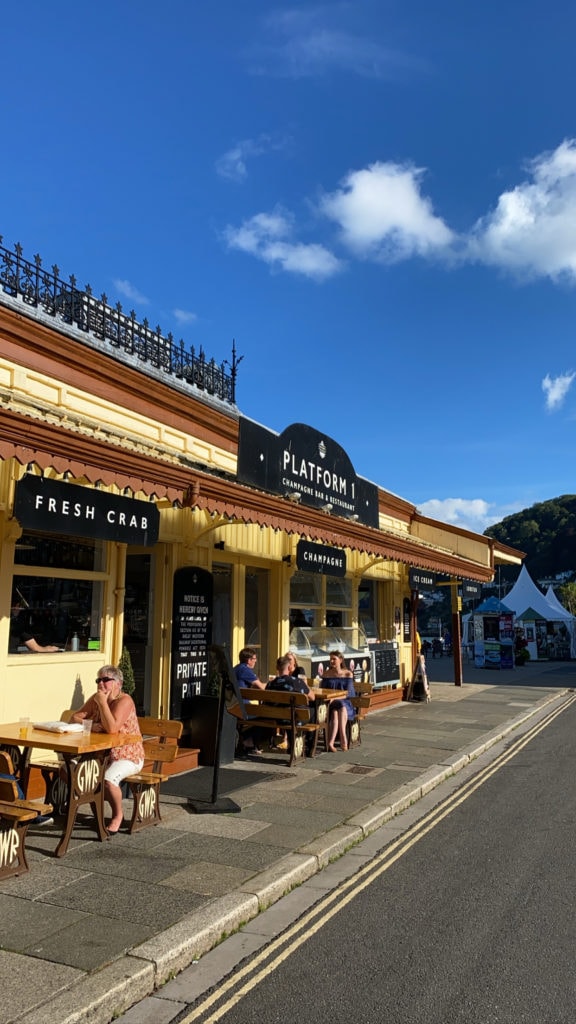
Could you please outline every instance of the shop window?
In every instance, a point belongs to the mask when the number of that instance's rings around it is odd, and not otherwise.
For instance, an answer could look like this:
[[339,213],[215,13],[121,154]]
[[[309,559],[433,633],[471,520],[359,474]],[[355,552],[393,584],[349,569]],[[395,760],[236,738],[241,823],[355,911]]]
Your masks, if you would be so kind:
[[322,598],[322,575],[296,571],[290,581],[290,604],[308,608],[312,606],[320,606]]
[[315,614],[313,609],[305,608],[290,608],[290,629],[292,630],[296,628],[308,628],[315,625]]
[[232,565],[223,563],[213,563],[212,569],[213,583],[213,609],[212,642],[223,647],[232,659],[231,647],[232,625]]
[[103,586],[102,581],[61,578],[54,576],[28,576],[18,575],[13,578],[9,647],[9,653],[29,653],[30,648],[26,644],[32,637],[40,646],[53,645],[65,649],[99,649],[101,635]]
[[352,589],[350,579],[335,577],[326,577],[326,602],[327,606],[341,608],[350,608],[352,603]]
[[105,541],[93,538],[70,538],[64,535],[25,531],[15,545],[15,573],[13,577],[9,645],[9,653],[27,653],[35,648],[30,643],[31,638],[42,647],[51,646],[71,650],[99,650],[102,636],[104,585],[102,577],[107,569],[107,545]]
[[134,676],[135,690],[133,696],[139,712],[146,714],[151,706],[151,677],[152,649],[151,626],[153,618],[153,603],[155,591],[153,584],[153,566],[151,556],[140,551],[136,553],[128,552],[126,560],[124,614],[124,646],[129,652]]
[[106,570],[106,543],[102,540],[86,538],[70,538],[56,534],[41,534],[25,531],[15,545],[15,565],[34,566],[41,568],[78,570],[88,572],[96,571],[101,572]]
[[269,660],[267,640],[268,636],[269,580],[268,570],[256,567],[246,567],[245,578],[245,634],[248,644],[258,650],[259,671],[265,675],[269,666]]

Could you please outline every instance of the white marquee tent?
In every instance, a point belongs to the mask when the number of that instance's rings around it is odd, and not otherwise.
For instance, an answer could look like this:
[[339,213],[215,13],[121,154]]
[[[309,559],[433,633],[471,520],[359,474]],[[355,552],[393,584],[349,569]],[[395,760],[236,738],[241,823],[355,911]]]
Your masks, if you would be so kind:
[[555,608],[565,614],[571,614],[564,607],[558,599],[553,588],[550,584],[546,593],[546,598],[549,603]]
[[[512,590],[506,594],[505,601],[515,612],[517,624],[521,625],[528,631],[531,627],[535,629],[535,622],[539,620],[546,622],[546,632],[537,637],[535,633],[529,647],[532,657],[543,656],[560,656],[559,652],[565,644],[569,644],[569,656],[576,659],[576,619],[561,604],[554,595],[553,601],[542,593],[532,579],[524,565]],[[546,651],[542,651],[542,645],[545,641]]]

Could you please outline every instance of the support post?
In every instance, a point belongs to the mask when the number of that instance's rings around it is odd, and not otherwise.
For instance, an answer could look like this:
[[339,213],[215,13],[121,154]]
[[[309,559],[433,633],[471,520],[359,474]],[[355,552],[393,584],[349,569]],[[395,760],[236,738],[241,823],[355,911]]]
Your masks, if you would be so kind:
[[454,682],[456,686],[462,686],[462,663],[461,640],[460,615],[461,607],[461,599],[458,595],[458,580],[451,580],[450,586],[451,592],[452,634],[453,662],[454,662]]

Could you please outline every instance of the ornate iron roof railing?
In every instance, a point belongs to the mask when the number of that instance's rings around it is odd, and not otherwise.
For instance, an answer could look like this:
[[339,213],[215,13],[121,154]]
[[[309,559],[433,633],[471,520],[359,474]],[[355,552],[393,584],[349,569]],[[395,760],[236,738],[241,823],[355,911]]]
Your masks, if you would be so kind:
[[170,332],[164,337],[159,326],[152,330],[145,318],[140,324],[133,309],[128,315],[124,313],[120,301],[113,307],[109,305],[105,293],[99,299],[95,298],[89,285],[82,290],[77,288],[76,278],[71,274],[68,284],[60,279],[58,266],[54,265],[51,272],[43,270],[40,255],[33,256],[33,263],[23,258],[21,244],[16,244],[13,251],[6,249],[0,234],[0,287],[7,294],[20,299],[25,303],[95,336],[128,356],[134,356],[146,363],[230,404],[234,404],[238,367],[243,357],[237,357],[235,343],[232,348],[232,360],[217,364],[214,359],[207,360],[203,349],[187,348],[182,340],[176,342]]

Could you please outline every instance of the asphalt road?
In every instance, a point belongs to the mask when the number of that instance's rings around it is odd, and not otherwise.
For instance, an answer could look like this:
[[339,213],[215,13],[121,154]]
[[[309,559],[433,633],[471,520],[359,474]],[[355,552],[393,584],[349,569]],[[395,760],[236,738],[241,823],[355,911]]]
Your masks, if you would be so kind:
[[576,1018],[576,921],[574,916],[576,788],[576,703],[568,703],[560,712],[515,741],[464,783],[440,788],[425,815],[408,812],[396,821],[393,841],[360,872],[323,897],[264,951],[255,952],[226,982],[218,983],[208,1001],[202,997],[173,1020],[230,1024],[280,1024],[300,1018],[335,1024],[522,1024],[572,1024]]

